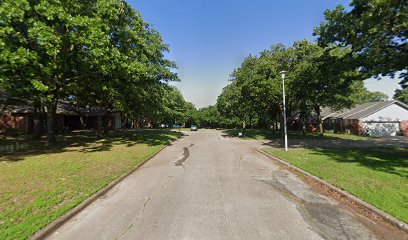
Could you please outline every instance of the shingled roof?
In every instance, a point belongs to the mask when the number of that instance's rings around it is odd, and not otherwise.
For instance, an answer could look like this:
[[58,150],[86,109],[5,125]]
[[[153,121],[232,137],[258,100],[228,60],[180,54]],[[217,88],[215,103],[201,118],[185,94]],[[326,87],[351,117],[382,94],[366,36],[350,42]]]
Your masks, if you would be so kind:
[[349,109],[345,109],[335,112],[329,112],[329,110],[328,109],[325,113],[328,115],[323,115],[323,119],[332,118],[353,119],[360,119],[370,115],[383,109],[391,105],[396,104],[408,110],[408,105],[396,100],[391,100],[393,101],[383,101],[366,103],[358,105],[353,108]]
[[[27,101],[19,98],[12,97],[10,94],[0,91],[0,111],[6,112],[10,112],[16,114],[26,114],[33,113],[34,111],[33,105],[31,101]],[[77,109],[77,112],[70,103],[63,101],[59,101],[57,105],[56,113],[63,115],[79,115]],[[99,111],[102,111],[102,116],[107,112],[101,108],[101,110],[95,107],[85,108],[78,109],[82,114],[86,116],[97,116]],[[44,110],[47,111],[47,109]]]

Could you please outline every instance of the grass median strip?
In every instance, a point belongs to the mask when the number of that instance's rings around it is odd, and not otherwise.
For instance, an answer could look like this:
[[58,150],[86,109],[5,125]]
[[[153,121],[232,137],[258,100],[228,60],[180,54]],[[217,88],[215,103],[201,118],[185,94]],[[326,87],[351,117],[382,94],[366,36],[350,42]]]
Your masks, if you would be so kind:
[[408,223],[408,150],[395,148],[359,148],[347,149],[343,148],[323,149],[302,149],[304,148],[291,149],[287,152],[281,149],[269,148],[262,149],[262,150],[278,158],[286,161],[348,192],[407,223]]
[[158,152],[161,148],[182,134],[170,131],[161,131],[147,130],[145,131],[130,131],[114,133],[108,138],[97,140],[88,133],[78,133],[61,137],[58,145],[48,148],[36,141],[26,141],[28,148],[23,151],[10,154],[3,154],[0,159],[0,239],[26,239],[39,230],[74,207],[87,198],[120,176],[132,170],[146,159]]

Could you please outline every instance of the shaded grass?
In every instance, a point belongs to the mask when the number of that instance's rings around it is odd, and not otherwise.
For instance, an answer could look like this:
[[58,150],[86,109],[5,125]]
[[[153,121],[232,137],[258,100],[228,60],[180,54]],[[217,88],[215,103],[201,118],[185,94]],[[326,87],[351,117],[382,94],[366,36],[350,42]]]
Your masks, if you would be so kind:
[[408,222],[408,149],[386,148],[375,149],[371,148],[335,149],[290,149],[289,153],[281,149],[265,148],[264,151],[278,158],[285,160],[298,167],[314,175],[331,183],[336,186],[381,209],[405,222]]
[[167,144],[181,135],[179,132],[146,130],[144,131],[129,131],[114,133],[109,138],[96,140],[90,132],[80,132],[65,136],[59,136],[59,144],[50,148],[45,147],[41,141],[26,140],[30,147],[26,151],[0,156],[0,239],[25,239],[74,207],[97,191],[122,175],[130,171],[146,159],[153,155]]
[[[353,134],[336,134],[332,132],[325,132],[324,136],[320,136],[319,133],[306,132],[306,135],[299,131],[288,131],[288,138],[293,139],[329,139],[336,140],[340,139],[349,140],[367,140],[372,139],[372,137],[352,135]],[[250,139],[262,140],[271,139],[269,140],[283,138],[283,134],[279,132],[275,132],[271,130],[263,129],[246,129],[245,135],[245,139],[251,140]],[[224,134],[231,137],[237,137],[239,132],[243,131],[240,129],[226,129],[228,130],[223,130]]]

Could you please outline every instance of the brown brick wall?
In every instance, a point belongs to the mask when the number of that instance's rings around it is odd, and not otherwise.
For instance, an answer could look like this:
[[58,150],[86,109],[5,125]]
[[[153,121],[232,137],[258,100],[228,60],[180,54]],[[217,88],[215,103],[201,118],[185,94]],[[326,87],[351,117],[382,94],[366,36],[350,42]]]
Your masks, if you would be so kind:
[[364,122],[360,121],[358,123],[358,135],[363,135],[363,123]]
[[362,123],[360,126],[360,121],[356,119],[344,119],[345,129],[349,131],[351,134],[360,135],[362,132]]
[[18,114],[2,113],[0,116],[0,131],[10,129],[18,131],[25,132],[29,131],[28,120],[28,115],[26,114]]
[[404,136],[408,136],[408,120],[404,120],[402,121],[401,121],[400,125],[400,129],[401,129],[404,135]]

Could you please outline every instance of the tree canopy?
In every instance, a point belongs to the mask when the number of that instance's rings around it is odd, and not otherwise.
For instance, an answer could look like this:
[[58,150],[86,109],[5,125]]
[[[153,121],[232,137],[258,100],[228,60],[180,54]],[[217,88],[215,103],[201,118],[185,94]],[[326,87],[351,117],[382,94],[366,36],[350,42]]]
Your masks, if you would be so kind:
[[353,67],[357,67],[368,77],[382,75],[388,75],[393,77],[397,74],[401,73],[402,80],[401,84],[405,85],[408,84],[408,22],[408,2],[405,0],[353,0],[350,4],[350,9],[348,12],[341,4],[332,10],[325,11],[325,21],[320,26],[315,29],[315,33],[318,37],[318,42],[320,46],[329,47],[341,47],[350,51],[348,55],[353,61]]
[[176,67],[175,63],[165,59],[163,53],[170,49],[164,44],[160,35],[124,0],[55,1],[39,0],[3,0],[0,6],[0,87],[15,96],[20,96],[32,100],[35,105],[44,105],[47,110],[47,120],[48,142],[55,142],[54,131],[54,117],[57,103],[62,100],[70,101],[74,104],[97,107],[110,113],[114,108],[124,110],[130,115],[143,112],[140,110],[147,107],[158,107],[164,101],[160,92],[168,81],[178,80],[177,75],[170,70]]
[[241,122],[244,129],[247,125],[261,127],[273,126],[276,130],[282,123],[282,79],[279,72],[283,70],[287,71],[285,83],[289,124],[295,124],[295,118],[304,123],[309,120],[314,111],[317,115],[316,123],[323,123],[319,113],[323,107],[335,109],[340,109],[364,102],[383,100],[387,96],[377,92],[369,92],[364,86],[361,73],[356,69],[349,69],[348,63],[347,52],[340,48],[325,48],[305,40],[296,42],[290,47],[286,47],[280,44],[274,45],[269,49],[262,51],[258,56],[250,55],[243,62],[239,68],[235,69],[231,75],[231,83],[226,87],[218,98],[217,106],[221,115]]

